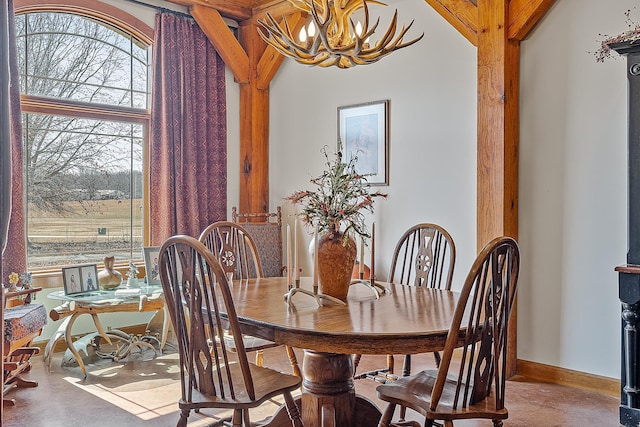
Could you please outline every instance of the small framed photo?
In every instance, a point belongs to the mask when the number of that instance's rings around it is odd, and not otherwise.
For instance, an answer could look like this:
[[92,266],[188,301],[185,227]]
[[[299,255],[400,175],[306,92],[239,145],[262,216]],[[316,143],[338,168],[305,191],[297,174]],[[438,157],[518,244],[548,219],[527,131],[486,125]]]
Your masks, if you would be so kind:
[[97,264],[90,264],[88,265],[83,265],[67,267],[62,268],[63,283],[65,295],[73,295],[98,290],[97,271]]
[[97,267],[94,263],[93,265],[88,265],[80,267],[80,276],[82,280],[82,291],[85,292],[96,291],[99,289],[97,277],[98,273],[97,271]]
[[353,157],[357,157],[356,170],[359,174],[367,175],[367,181],[372,185],[388,185],[388,167],[389,163],[388,156],[389,152],[388,145],[389,125],[388,120],[389,100],[383,100],[374,102],[338,107],[338,137],[343,146],[344,159],[348,161]]
[[158,245],[153,247],[143,247],[143,257],[145,265],[146,278],[147,282],[147,286],[152,286],[161,284],[159,276],[159,269],[158,264],[160,248]]

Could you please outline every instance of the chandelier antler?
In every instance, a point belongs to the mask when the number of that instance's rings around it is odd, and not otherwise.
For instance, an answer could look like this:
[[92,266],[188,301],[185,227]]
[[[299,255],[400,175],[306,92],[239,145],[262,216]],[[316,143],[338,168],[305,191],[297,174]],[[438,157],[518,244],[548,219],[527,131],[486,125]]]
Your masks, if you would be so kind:
[[[373,46],[368,41],[379,25],[380,17],[370,29],[368,4],[387,5],[376,0],[289,0],[295,7],[311,15],[308,34],[304,28],[301,32],[300,42],[296,42],[286,19],[280,24],[268,12],[265,20],[258,20],[258,30],[261,38],[283,55],[291,58],[303,64],[327,67],[335,65],[341,68],[349,68],[355,65],[364,65],[374,63],[396,50],[412,45],[423,38],[424,33],[412,40],[404,42],[404,36],[411,27],[414,21],[407,26],[403,26],[397,34],[397,8],[384,35]],[[353,23],[352,14],[360,9],[364,12],[364,25]],[[313,34],[316,27],[319,34]]]

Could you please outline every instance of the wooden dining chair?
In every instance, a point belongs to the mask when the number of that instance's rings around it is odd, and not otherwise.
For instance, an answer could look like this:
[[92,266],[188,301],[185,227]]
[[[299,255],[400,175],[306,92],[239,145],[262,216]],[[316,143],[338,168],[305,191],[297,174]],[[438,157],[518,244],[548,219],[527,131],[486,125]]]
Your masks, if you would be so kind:
[[435,420],[443,420],[445,427],[453,427],[453,420],[481,418],[492,420],[495,427],[502,426],[502,421],[508,417],[505,401],[506,361],[508,342],[508,323],[517,291],[520,255],[517,243],[510,237],[498,237],[487,244],[477,257],[463,285],[446,341],[440,365],[437,370],[428,370],[376,387],[378,398],[390,402],[379,423],[380,427],[392,425],[421,425],[415,422],[391,423],[395,407],[399,405],[413,409],[425,417],[425,426],[433,426]]
[[282,220],[281,206],[277,206],[276,212],[254,213],[239,213],[236,207],[232,207],[232,222],[240,224],[254,240],[262,265],[264,277],[282,277],[286,268],[283,261]]
[[[236,223],[225,221],[220,221],[209,225],[201,234],[199,239],[214,255],[220,262],[225,273],[232,280],[242,280],[252,278],[263,278],[263,272],[262,267],[255,243],[252,237],[243,227]],[[244,335],[244,347],[247,352],[256,352],[256,362],[257,366],[263,366],[264,356],[263,350],[279,346],[279,344],[260,338]],[[299,365],[293,349],[287,346],[286,348],[293,372],[296,376],[301,376]],[[232,351],[234,350],[233,341],[228,345]]]
[[[168,311],[177,338],[181,373],[181,384],[182,396],[178,403],[181,413],[177,426],[184,427],[191,411],[206,408],[233,409],[232,426],[250,426],[249,410],[276,396],[282,395],[293,426],[302,427],[300,414],[291,393],[301,385],[301,378],[249,363],[226,274],[220,261],[199,241],[189,236],[173,236],[164,242],[160,249],[159,269],[161,281]],[[227,346],[229,339],[224,335],[227,328],[230,332],[236,352],[229,352]],[[225,325],[225,327],[216,327],[211,325]]]
[[[455,244],[450,234],[442,227],[436,224],[428,223],[421,223],[411,227],[402,235],[394,249],[388,281],[393,283],[414,286],[421,286],[439,289],[450,290],[454,271],[456,256]],[[398,378],[394,373],[394,355],[387,355],[387,367],[371,370],[357,375],[356,378],[369,378],[381,383]],[[411,374],[411,355],[407,353],[404,357],[402,373],[403,377]],[[361,357],[357,354],[354,358],[354,364],[356,368]],[[440,360],[440,355],[436,351],[434,355],[437,366]]]

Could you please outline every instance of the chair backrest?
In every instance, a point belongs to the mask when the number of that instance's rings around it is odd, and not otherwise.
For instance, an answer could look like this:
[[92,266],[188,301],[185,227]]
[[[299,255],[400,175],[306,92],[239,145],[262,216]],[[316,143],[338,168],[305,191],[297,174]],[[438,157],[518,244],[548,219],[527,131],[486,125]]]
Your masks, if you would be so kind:
[[[504,409],[508,323],[517,290],[520,258],[518,244],[510,237],[498,237],[489,242],[476,258],[464,283],[449,332],[432,395],[431,410],[435,412],[444,389],[450,369],[457,370],[455,392],[447,391],[447,400],[451,397],[454,410],[466,408],[487,398],[493,389],[495,393],[494,401],[496,410]],[[451,364],[454,350],[460,347],[462,338],[465,344],[458,350],[461,354],[460,366]],[[462,325],[462,321],[466,315],[468,320]],[[464,338],[460,332],[461,326],[464,330]]]
[[232,222],[224,221],[219,221],[208,226],[201,234],[199,239],[214,255],[220,262],[225,273],[233,273],[233,279],[243,279],[259,277],[263,277],[263,272],[261,263],[255,243],[250,234],[240,225]]
[[282,228],[282,218],[281,209],[278,205],[276,213],[238,213],[236,207],[232,207],[232,222],[240,224],[252,237],[256,245],[263,269],[263,273],[265,277],[281,277],[283,274],[283,251]]
[[398,242],[393,254],[388,282],[407,285],[422,286],[450,290],[455,265],[456,251],[454,241],[448,232],[441,226],[429,223],[422,223],[412,227],[405,232]]
[[[232,399],[246,392],[250,399],[255,399],[255,392],[251,374],[234,305],[226,276],[219,261],[201,242],[190,236],[173,236],[164,242],[160,249],[159,260],[160,278],[167,307],[177,339],[182,378],[182,393],[184,402],[191,402],[193,390],[209,396],[217,396],[222,399]],[[232,355],[227,351],[224,333],[227,328],[231,332],[237,351]],[[232,363],[238,363],[241,375],[237,374],[238,369],[232,369]],[[210,327],[210,325],[225,325],[225,327]]]

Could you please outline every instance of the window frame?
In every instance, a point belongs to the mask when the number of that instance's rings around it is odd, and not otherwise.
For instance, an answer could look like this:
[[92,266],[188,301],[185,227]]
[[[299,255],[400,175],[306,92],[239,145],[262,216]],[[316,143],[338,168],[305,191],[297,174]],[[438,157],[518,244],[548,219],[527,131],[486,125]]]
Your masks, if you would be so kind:
[[[21,112],[26,113],[44,114],[103,120],[126,120],[143,126],[143,171],[148,171],[149,163],[149,133],[151,118],[150,106],[145,110],[119,106],[99,105],[63,99],[58,100],[37,96],[21,94]],[[40,12],[54,12],[75,14],[101,22],[119,29],[138,39],[149,46],[153,46],[153,29],[142,21],[125,11],[114,6],[97,1],[87,4],[86,0],[14,0],[14,12],[16,16],[27,13]],[[30,269],[38,286],[49,287],[60,287],[61,275],[59,266]],[[149,175],[145,173],[143,177],[143,246],[149,246]],[[128,260],[116,264],[116,269],[126,271],[128,267]],[[142,261],[142,253],[139,258],[134,261],[144,269]]]

